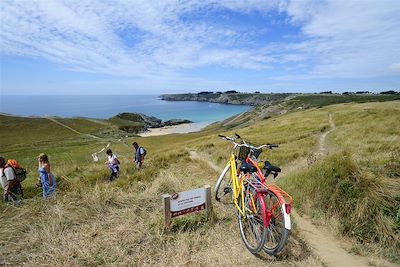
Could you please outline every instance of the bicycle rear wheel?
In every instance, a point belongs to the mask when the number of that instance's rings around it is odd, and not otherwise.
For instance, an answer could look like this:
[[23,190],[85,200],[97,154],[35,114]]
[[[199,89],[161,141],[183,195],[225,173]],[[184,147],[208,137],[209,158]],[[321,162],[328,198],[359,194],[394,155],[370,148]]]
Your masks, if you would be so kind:
[[244,194],[244,207],[242,207],[243,203],[242,202],[241,195],[239,195],[239,206],[244,212],[244,217],[238,210],[237,213],[241,237],[247,248],[251,253],[255,254],[259,252],[263,249],[264,244],[266,240],[266,228],[264,227],[265,209],[264,199],[257,194],[256,190],[248,184],[245,184],[241,194]]
[[266,241],[264,245],[263,249],[267,254],[272,255],[276,255],[281,252],[285,245],[289,236],[290,230],[285,227],[285,220],[287,219],[285,215],[285,206],[279,202],[279,200],[275,193],[269,190],[268,193],[264,195],[264,200],[266,207],[267,215],[268,213],[271,215],[269,224],[266,230]]
[[217,181],[215,189],[215,196],[216,200],[220,202],[223,199],[227,201],[231,201],[232,199],[232,193],[231,182],[232,184],[231,175],[231,171],[230,165],[227,165],[224,169],[219,178]]

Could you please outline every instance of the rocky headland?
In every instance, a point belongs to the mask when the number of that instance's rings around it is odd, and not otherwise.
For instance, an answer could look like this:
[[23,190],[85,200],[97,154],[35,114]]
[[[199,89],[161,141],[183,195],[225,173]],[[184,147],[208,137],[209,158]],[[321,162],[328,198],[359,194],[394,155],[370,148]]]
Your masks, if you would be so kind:
[[216,103],[226,104],[243,105],[258,106],[262,105],[271,104],[277,101],[281,101],[291,95],[290,93],[267,94],[255,92],[256,93],[242,93],[234,91],[228,91],[224,92],[202,92],[196,93],[174,94],[165,94],[160,96],[161,100],[172,101],[196,101]]
[[192,121],[184,119],[171,119],[166,121],[162,121],[162,120],[153,116],[149,116],[141,113],[120,113],[108,120],[117,125],[120,130],[130,133],[137,133],[144,132],[151,128],[159,128],[167,126],[174,126],[182,124],[192,123]]

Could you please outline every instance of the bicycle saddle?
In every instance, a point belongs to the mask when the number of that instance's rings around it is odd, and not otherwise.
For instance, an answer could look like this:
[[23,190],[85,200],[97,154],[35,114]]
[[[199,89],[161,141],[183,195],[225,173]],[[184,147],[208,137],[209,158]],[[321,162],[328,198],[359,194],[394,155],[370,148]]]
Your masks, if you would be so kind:
[[240,168],[240,172],[241,171],[245,173],[250,173],[248,172],[252,173],[257,171],[256,167],[255,167],[252,165],[247,163],[243,163]]
[[268,161],[265,161],[264,166],[263,168],[271,172],[271,171],[274,172],[281,172],[281,168],[278,167],[273,165]]

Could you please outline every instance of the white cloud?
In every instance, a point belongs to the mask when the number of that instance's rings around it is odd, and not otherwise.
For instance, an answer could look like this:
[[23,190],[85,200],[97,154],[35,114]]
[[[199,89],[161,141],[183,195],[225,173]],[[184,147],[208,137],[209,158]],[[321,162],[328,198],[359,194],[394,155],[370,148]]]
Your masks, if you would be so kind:
[[291,19],[292,23],[300,24],[306,40],[295,44],[286,45],[282,48],[292,52],[307,55],[308,61],[313,61],[310,74],[320,77],[338,77],[345,78],[376,77],[396,74],[390,66],[400,60],[400,2],[395,0],[373,1],[369,0],[357,1],[348,1],[333,0],[329,1],[295,1],[288,3],[287,12]]
[[[239,35],[234,29],[217,27],[206,22],[183,22],[179,17],[200,8],[212,9],[225,3],[217,2],[144,1],[43,1],[4,1],[1,7],[1,48],[3,53],[27,56],[41,57],[75,70],[131,76],[159,75],[161,71],[168,71],[214,64],[239,67],[238,61],[243,62],[243,67],[260,69],[264,67],[256,51],[236,48],[231,51],[232,44],[229,40]],[[227,1],[226,8],[239,11],[246,6],[247,1],[239,2]],[[261,2],[254,2],[254,8],[265,8],[270,5]],[[210,46],[214,56],[210,57],[209,50]],[[128,33],[131,38],[125,38]]]
[[[212,65],[219,65],[242,69],[259,70],[284,69],[288,71],[283,78],[292,77],[296,79],[329,78],[347,78],[380,77],[399,74],[400,48],[400,1],[394,0],[373,1],[369,0],[358,1],[332,0],[320,1],[314,0],[292,1],[288,0],[242,1],[205,1],[180,1],[176,0],[152,1],[141,0],[133,1],[106,0],[102,1],[76,0],[54,0],[20,1],[2,0],[0,6],[0,47],[3,54],[20,55],[30,57],[43,58],[71,70],[141,78],[150,80],[160,76],[169,81],[183,78],[180,74],[182,70]],[[302,38],[290,39],[285,43],[262,43],[253,41],[255,33],[243,31],[234,25],[220,25],[201,18],[195,21],[185,19],[197,14],[210,14],[214,11],[222,9],[249,15],[252,10],[265,14],[273,9],[287,15],[287,21],[301,30]],[[266,16],[265,21],[258,25],[260,32],[271,25]]]

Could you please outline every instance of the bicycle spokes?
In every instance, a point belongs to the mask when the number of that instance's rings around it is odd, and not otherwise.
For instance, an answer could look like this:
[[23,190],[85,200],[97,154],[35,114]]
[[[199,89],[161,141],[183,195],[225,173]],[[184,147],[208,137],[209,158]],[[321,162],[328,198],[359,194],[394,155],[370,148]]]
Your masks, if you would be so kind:
[[265,242],[266,234],[266,230],[264,226],[263,199],[258,196],[254,188],[252,188],[250,184],[246,182],[243,186],[241,193],[242,201],[239,202],[239,207],[243,213],[238,212],[238,220],[242,238],[247,248],[253,253],[258,253],[262,249]]
[[[222,201],[222,197],[229,194],[234,205],[236,207],[241,236],[248,250],[252,253],[258,253],[261,249],[271,255],[276,255],[282,250],[286,243],[291,228],[290,215],[290,208],[293,200],[291,196],[275,185],[266,185],[266,178],[259,166],[255,152],[265,147],[271,149],[279,145],[267,144],[256,147],[245,142],[246,141],[237,134],[233,137],[218,135],[223,139],[233,143],[233,148],[230,155],[230,158],[223,171],[219,177],[216,184],[216,201]],[[247,148],[248,152],[246,154],[245,161],[238,171],[235,153],[236,149]],[[241,139],[240,144],[234,140]],[[275,166],[269,166],[270,169]]]
[[285,227],[285,218],[283,213],[284,211],[283,205],[279,201],[278,197],[273,192],[269,191],[265,196],[265,200],[267,211],[267,215],[270,216],[266,233],[266,241],[263,250],[267,253],[271,255],[275,255],[281,251],[285,244],[288,237],[289,231]]

